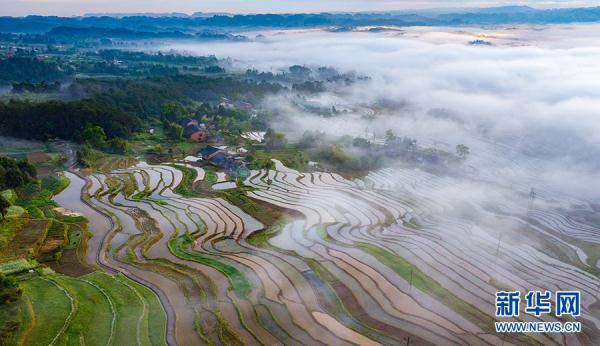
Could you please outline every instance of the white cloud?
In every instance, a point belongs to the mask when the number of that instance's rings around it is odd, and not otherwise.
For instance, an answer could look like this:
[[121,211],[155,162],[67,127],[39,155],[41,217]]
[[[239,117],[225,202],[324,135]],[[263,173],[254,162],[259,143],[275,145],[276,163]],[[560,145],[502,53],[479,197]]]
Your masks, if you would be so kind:
[[[545,180],[548,186],[567,178],[563,189],[589,197],[600,197],[600,185],[594,182],[600,168],[600,79],[596,78],[600,72],[600,47],[593,33],[586,40],[579,36],[577,46],[568,48],[551,48],[553,41],[565,40],[564,32],[577,36],[577,31],[548,31],[549,35],[535,46],[512,47],[508,46],[480,47],[465,44],[472,38],[465,36],[461,44],[433,44],[392,34],[303,32],[269,33],[265,40],[241,43],[221,43],[172,46],[177,49],[200,54],[215,54],[220,57],[233,57],[241,68],[254,67],[265,70],[274,70],[296,64],[334,67],[370,75],[373,81],[347,91],[346,102],[351,103],[371,101],[382,98],[407,101],[410,107],[397,113],[395,118],[382,118],[370,124],[360,120],[303,118],[289,127],[333,128],[355,134],[368,125],[373,129],[395,128],[397,132],[426,142],[434,140],[448,143],[450,148],[459,143],[470,144],[474,153],[485,151],[487,139],[513,146],[523,166],[529,160],[536,160],[532,174]],[[427,112],[433,108],[450,109],[466,122],[465,126],[428,117]],[[505,158],[494,163],[501,166],[510,159]],[[519,33],[524,40],[528,34],[526,30]],[[591,191],[587,185],[591,183],[598,188]]]

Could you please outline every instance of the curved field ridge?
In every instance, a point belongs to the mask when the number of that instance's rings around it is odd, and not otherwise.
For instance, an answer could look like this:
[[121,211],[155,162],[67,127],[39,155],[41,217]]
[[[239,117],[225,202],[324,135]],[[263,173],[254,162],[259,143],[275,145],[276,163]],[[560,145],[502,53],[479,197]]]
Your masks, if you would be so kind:
[[[528,213],[527,208],[488,205],[458,194],[448,199],[440,198],[438,190],[451,183],[438,176],[412,169],[382,170],[354,182],[333,173],[303,173],[288,168],[276,160],[274,170],[253,171],[236,193],[245,193],[256,206],[234,205],[223,198],[184,197],[175,192],[185,176],[176,166],[140,164],[131,168],[83,177],[67,175],[76,182],[71,184],[86,204],[82,209],[68,207],[89,217],[92,235],[87,258],[106,271],[119,272],[156,294],[167,320],[162,340],[170,344],[327,345],[394,345],[410,343],[428,345],[484,345],[513,344],[578,345],[598,341],[599,324],[596,291],[600,281],[580,259],[587,248],[571,239],[594,243],[594,231],[588,226],[545,210]],[[504,290],[581,290],[584,333],[577,335],[545,334],[499,335],[494,332],[494,292]],[[144,344],[157,308],[132,295],[145,322],[141,323],[139,315],[130,318],[132,329],[129,343]],[[266,227],[245,211],[259,210],[264,204],[296,217]],[[115,344],[119,339],[119,321],[125,318],[109,291],[105,292],[116,319]],[[549,315],[539,318],[523,313],[518,318],[524,321],[558,321]],[[457,212],[459,203],[477,214]],[[516,232],[527,233],[526,241],[517,241]]]
[[160,331],[165,329],[165,322],[160,313],[160,304],[153,292],[126,278],[119,276],[112,276],[98,271],[78,278],[55,274],[32,278],[23,282],[23,294],[29,309],[31,317],[26,328],[20,338],[19,344],[30,345],[54,345],[77,344],[108,345],[164,345],[165,336]]

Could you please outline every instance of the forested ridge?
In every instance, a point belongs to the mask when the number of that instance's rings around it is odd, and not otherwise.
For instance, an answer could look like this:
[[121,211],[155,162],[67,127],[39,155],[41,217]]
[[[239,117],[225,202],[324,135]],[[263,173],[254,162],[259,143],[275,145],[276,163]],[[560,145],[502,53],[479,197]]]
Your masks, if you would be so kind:
[[99,126],[103,128],[108,138],[118,137],[127,139],[140,128],[143,119],[159,117],[163,104],[171,102],[178,102],[182,104],[191,104],[197,102],[219,103],[222,96],[233,98],[255,99],[282,89],[280,85],[263,82],[259,83],[232,78],[211,78],[182,75],[170,77],[151,77],[139,79],[85,79],[74,82],[67,92],[70,101],[56,100],[39,102],[16,100],[0,103],[0,134],[30,139],[44,140],[57,138],[80,141],[83,130],[91,126]]
[[23,57],[16,57],[11,59],[0,59],[0,82],[26,81],[33,82],[39,82],[44,81],[49,82],[58,80],[62,80],[69,77],[73,71],[64,68],[55,63],[39,61],[33,58]]
[[0,134],[4,135],[30,139],[45,140],[53,138],[59,138],[80,141],[83,129],[96,125],[102,127],[108,137],[114,137],[129,138],[131,134],[139,129],[141,122],[136,116],[129,114],[110,104],[99,100],[86,99],[67,102],[54,100],[37,103],[26,101],[12,100],[6,103],[0,103]]
[[91,79],[79,80],[70,87],[70,93],[72,97],[91,97],[118,108],[125,112],[131,112],[143,118],[159,115],[162,104],[170,102],[190,103],[195,102],[220,102],[221,97],[227,97],[233,99],[257,99],[267,94],[277,92],[283,89],[281,85],[272,83],[262,82],[258,83],[229,77],[221,78],[214,78],[180,75],[178,76],[151,77],[140,79],[117,79],[109,80]]

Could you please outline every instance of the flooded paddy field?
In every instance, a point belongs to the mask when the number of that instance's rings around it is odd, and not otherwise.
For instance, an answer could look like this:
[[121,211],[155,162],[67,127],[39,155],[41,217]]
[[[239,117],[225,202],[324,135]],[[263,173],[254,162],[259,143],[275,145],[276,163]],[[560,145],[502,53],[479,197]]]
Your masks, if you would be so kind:
[[[600,325],[597,290],[600,284],[587,244],[600,242],[599,229],[548,209],[471,204],[474,213],[455,213],[460,194],[444,200],[435,193],[439,186],[448,186],[443,177],[410,168],[377,170],[362,179],[348,180],[334,173],[316,172],[304,173],[288,168],[277,161],[274,169],[253,171],[244,182],[243,193],[252,200],[289,214],[277,224],[265,225],[256,219],[246,204],[243,209],[222,198],[182,197],[173,192],[184,176],[175,166],[141,164],[103,174],[80,175],[65,172],[72,184],[54,199],[64,207],[85,215],[90,221],[86,260],[106,272],[121,274],[154,292],[166,316],[165,341],[181,344],[216,343],[257,344],[403,344],[409,339],[418,344],[557,344],[575,345],[598,339]],[[578,337],[567,334],[513,334],[502,337],[494,332],[494,293],[501,290],[581,290],[583,311],[579,320],[587,327]],[[556,321],[557,317],[521,314],[518,321]],[[512,239],[520,232],[527,241]]]

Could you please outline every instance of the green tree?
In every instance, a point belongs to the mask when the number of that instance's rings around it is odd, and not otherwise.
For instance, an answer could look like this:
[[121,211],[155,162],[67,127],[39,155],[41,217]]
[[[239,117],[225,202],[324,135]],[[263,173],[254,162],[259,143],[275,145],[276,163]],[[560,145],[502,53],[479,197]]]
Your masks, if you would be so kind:
[[17,169],[11,168],[7,170],[6,169],[5,178],[5,183],[6,187],[12,188],[16,188],[24,185],[25,184],[25,180],[22,173]]
[[398,140],[398,137],[397,137],[392,129],[388,129],[386,132],[385,137],[385,143],[386,145],[390,145],[394,143]]
[[4,217],[6,214],[6,210],[12,205],[2,196],[0,196],[0,214]]
[[36,168],[32,165],[28,163],[29,162],[25,159],[24,159],[17,162],[17,165],[20,171],[26,176],[25,178],[26,182],[28,182],[37,178],[37,172]]
[[126,154],[129,150],[129,143],[127,140],[120,138],[116,137],[112,139],[108,142],[111,151],[117,154],[121,154],[122,155]]
[[82,166],[87,168],[92,166],[92,162],[96,159],[96,155],[94,151],[88,144],[83,144],[79,149],[76,154],[77,156],[77,160]]
[[456,155],[461,159],[465,160],[470,153],[470,148],[463,144],[460,144],[456,146]]
[[267,170],[271,170],[275,169],[275,163],[271,160],[267,160],[262,163],[262,167],[260,168]]
[[365,148],[369,148],[370,146],[370,142],[366,139],[358,137],[356,137],[355,139],[354,137],[352,144],[354,147]]
[[157,144],[153,149],[154,152],[160,155],[162,155],[164,153],[164,149],[162,145],[161,144]]
[[182,119],[189,115],[187,109],[180,104],[173,102],[164,103],[161,107],[161,119],[164,121],[173,122],[177,122]]
[[0,306],[9,303],[16,301],[22,293],[20,288],[19,288],[15,279],[4,275],[0,273]]
[[166,134],[168,138],[175,140],[181,140],[183,137],[183,130],[182,126],[179,125],[174,123],[169,122],[165,122],[165,134]]
[[14,188],[19,187],[36,179],[37,175],[36,169],[25,160],[18,161],[9,157],[0,157],[0,190],[4,188]]
[[22,295],[22,291],[19,287],[15,279],[4,275],[0,273],[0,321],[4,321],[0,326],[0,345],[11,344],[6,342],[17,332],[21,321],[17,318],[16,304]]
[[83,141],[93,147],[98,148],[102,147],[106,141],[106,135],[103,128],[99,126],[92,126],[87,128],[83,131],[82,136]]
[[265,143],[267,148],[270,149],[279,149],[283,148],[287,144],[287,140],[285,139],[285,135],[282,133],[278,133],[273,130],[269,128],[266,132],[264,138]]

